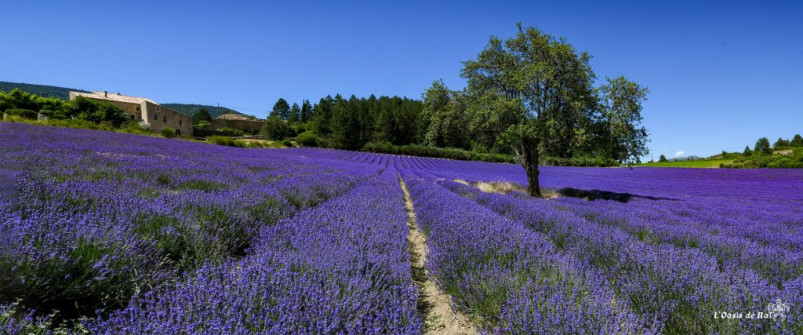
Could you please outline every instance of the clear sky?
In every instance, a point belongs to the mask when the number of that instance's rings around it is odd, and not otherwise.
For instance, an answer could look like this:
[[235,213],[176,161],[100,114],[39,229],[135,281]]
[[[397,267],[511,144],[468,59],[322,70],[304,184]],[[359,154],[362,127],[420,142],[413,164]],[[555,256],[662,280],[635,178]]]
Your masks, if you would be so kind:
[[270,2],[248,1],[0,1],[0,80],[115,92],[151,98],[161,103],[176,102],[221,105],[264,118],[278,97],[300,103],[303,98],[316,101],[324,95],[396,95],[416,98],[439,77],[455,90],[466,84],[460,76],[461,61],[475,57],[491,36],[512,37],[516,22],[539,28],[552,35],[564,37],[579,50],[593,54],[592,66],[598,77],[623,75],[651,88],[642,116],[651,138],[649,146],[654,155],[711,155],[723,149],[740,151],[761,136],[789,138],[803,128],[803,2],[435,2]]

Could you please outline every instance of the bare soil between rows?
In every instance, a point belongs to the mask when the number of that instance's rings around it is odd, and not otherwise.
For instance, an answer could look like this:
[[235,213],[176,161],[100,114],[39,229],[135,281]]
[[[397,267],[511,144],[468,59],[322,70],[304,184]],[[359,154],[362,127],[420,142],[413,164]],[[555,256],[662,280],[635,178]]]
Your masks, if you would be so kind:
[[399,181],[404,194],[408,219],[409,234],[407,238],[408,248],[410,253],[411,269],[413,280],[419,290],[418,303],[418,310],[424,320],[423,334],[443,334],[447,335],[466,334],[478,334],[476,327],[464,316],[459,313],[453,308],[451,297],[439,289],[429,275],[425,267],[428,250],[426,242],[426,236],[417,228],[413,203],[402,177]]

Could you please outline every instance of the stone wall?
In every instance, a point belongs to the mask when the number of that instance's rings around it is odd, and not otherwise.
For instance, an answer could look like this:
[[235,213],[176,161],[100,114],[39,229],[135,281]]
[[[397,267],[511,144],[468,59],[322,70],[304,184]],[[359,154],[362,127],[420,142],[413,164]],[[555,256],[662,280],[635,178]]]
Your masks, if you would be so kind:
[[190,117],[163,106],[146,101],[142,102],[142,116],[151,126],[151,130],[154,132],[159,133],[163,128],[168,127],[175,129],[177,131],[177,135],[182,135],[191,136],[193,131],[192,126],[192,120]]

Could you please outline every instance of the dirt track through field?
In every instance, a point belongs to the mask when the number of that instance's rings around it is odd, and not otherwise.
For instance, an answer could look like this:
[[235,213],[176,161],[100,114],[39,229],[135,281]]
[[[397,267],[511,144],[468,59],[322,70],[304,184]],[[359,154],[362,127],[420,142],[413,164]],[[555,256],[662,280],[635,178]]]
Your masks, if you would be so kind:
[[478,334],[477,329],[463,315],[456,313],[451,304],[451,297],[439,289],[431,279],[424,266],[428,250],[425,235],[417,228],[413,203],[403,179],[399,176],[400,185],[404,193],[408,218],[409,233],[407,238],[408,248],[410,254],[412,278],[419,290],[418,301],[418,310],[424,320],[423,334]]

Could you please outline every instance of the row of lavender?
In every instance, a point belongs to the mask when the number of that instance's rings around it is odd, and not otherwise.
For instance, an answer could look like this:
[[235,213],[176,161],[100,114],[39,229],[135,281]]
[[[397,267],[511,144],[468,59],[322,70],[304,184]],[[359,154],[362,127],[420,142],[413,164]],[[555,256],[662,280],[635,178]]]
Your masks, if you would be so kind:
[[[409,270],[404,256],[405,216],[400,194],[395,199],[395,217],[401,223],[374,222],[389,215],[391,200],[371,214],[353,206],[374,196],[365,192],[374,188],[386,193],[394,184],[381,189],[375,184],[366,184],[384,169],[381,157],[370,164],[355,164],[358,153],[312,150],[249,150],[121,134],[2,123],[0,127],[0,159],[3,163],[0,184],[0,317],[1,332],[31,331],[38,326],[34,318],[58,311],[55,316],[37,323],[73,327],[91,327],[100,332],[123,332],[152,329],[219,332],[218,327],[240,331],[260,326],[266,330],[311,329],[386,330],[390,327],[417,327]],[[194,304],[183,304],[181,314],[194,321],[123,325],[118,316],[145,313],[137,305],[159,299],[167,304],[178,294],[187,299],[200,297],[215,285],[231,286],[226,280],[242,280],[260,275],[265,281],[251,283],[251,293],[264,295],[263,307],[278,300],[272,314],[258,314],[267,319],[234,324],[233,309],[221,311],[218,320],[196,310],[216,310],[209,300],[194,300]],[[356,238],[367,247],[335,253],[312,234],[310,218],[323,218],[320,212],[299,214],[332,198],[331,207],[353,203],[350,214],[330,208],[321,211],[343,216],[337,220],[330,216],[332,240],[339,238],[350,247]],[[314,255],[289,256],[293,251],[263,246],[272,237],[276,245],[296,242],[278,239],[290,236],[283,229],[297,229],[300,236],[323,245],[298,247],[302,251],[327,251],[314,263]],[[370,236],[353,236],[337,225],[346,221],[380,227]],[[321,301],[312,302],[319,310],[302,305],[288,305],[316,295],[324,299],[343,300],[339,310]],[[236,287],[227,298],[219,292],[205,296],[211,299],[247,299],[239,294]],[[356,267],[313,268],[336,259]],[[366,317],[364,312],[377,306],[392,306],[396,309]],[[285,283],[284,290],[267,297],[272,281]],[[115,317],[103,322],[90,319],[115,312]],[[362,193],[342,197],[358,183]],[[330,314],[329,324],[323,323],[315,313]],[[384,245],[396,251],[371,249],[374,245]],[[270,273],[284,273],[288,276],[267,278]],[[340,272],[339,280],[323,281]],[[299,313],[275,313],[299,308]],[[364,290],[374,286],[374,293]],[[306,290],[310,295],[297,295]]]
[[187,277],[180,283],[134,300],[128,308],[112,314],[110,318],[88,325],[92,331],[102,333],[164,333],[235,334],[266,333],[286,334],[295,333],[334,333],[367,334],[380,333],[411,334],[420,332],[422,322],[416,310],[417,291],[412,282],[408,254],[405,249],[406,213],[399,203],[402,196],[394,171],[386,171],[377,178],[362,183],[343,196],[334,199],[263,230],[252,253],[242,260],[203,267],[196,275]]
[[458,307],[478,322],[484,330],[497,333],[589,334],[636,334],[655,333],[661,329],[661,323],[632,313],[628,300],[620,299],[598,272],[572,256],[559,253],[549,239],[449,191],[409,171],[404,171],[404,175],[412,196],[417,214],[417,222],[426,234],[430,251],[426,265],[438,285],[452,296]]
[[[796,252],[803,251],[803,229],[799,229],[803,220],[803,171],[798,169],[756,170],[686,169],[660,168],[638,168],[634,169],[542,167],[541,177],[542,187],[553,190],[579,190],[613,192],[617,199],[629,199],[635,202],[621,205],[629,211],[643,208],[645,213],[653,213],[655,218],[670,218],[669,222],[684,221],[683,226],[710,234],[745,237],[757,243],[775,245]],[[472,182],[506,181],[526,185],[526,179],[520,167],[509,164],[497,164],[408,157],[410,168],[426,171],[436,177],[448,180],[460,179]]]
[[[722,201],[712,200],[710,196],[688,196],[679,191],[674,198],[659,198],[635,195],[626,203],[618,201],[586,201],[576,198],[564,197],[548,202],[533,202],[533,204],[571,212],[591,221],[620,228],[651,243],[672,243],[678,246],[699,247],[717,258],[720,263],[737,263],[753,269],[769,281],[776,283],[796,278],[803,273],[803,236],[800,227],[803,222],[800,197],[803,189],[803,174],[795,170],[785,170],[780,173],[783,177],[768,175],[761,186],[748,187],[744,184],[737,194],[749,194],[754,196],[768,190],[779,190],[787,198],[751,200],[728,196],[731,180],[725,179],[715,186],[698,192],[726,198]],[[680,176],[668,177],[663,175],[670,169],[641,169],[633,172],[655,171],[653,185],[664,185],[668,188],[677,188],[676,181],[684,179],[683,174],[692,174],[700,170],[675,169]],[[460,175],[460,169],[447,170],[439,169],[434,173],[448,181]],[[632,173],[624,169],[615,169],[611,174]],[[613,169],[597,169],[601,171],[610,171]],[[778,171],[766,171],[775,175]],[[713,193],[718,190],[724,194]]]
[[[772,197],[738,201],[730,197],[730,207],[747,206],[749,215],[725,220],[721,208],[708,202],[716,190],[691,191],[696,195],[675,194],[680,199],[661,199],[649,193],[625,203],[614,201],[588,201],[572,198],[537,200],[520,195],[483,194],[475,188],[451,181],[458,178],[476,181],[501,180],[491,170],[473,169],[487,164],[406,157],[401,164],[411,173],[417,174],[425,188],[437,188],[437,183],[464,199],[458,202],[442,192],[419,195],[421,215],[430,207],[450,208],[455,212],[483,213],[486,208],[512,221],[494,220],[525,229],[549,241],[560,255],[576,260],[575,268],[599,275],[601,287],[606,287],[627,304],[615,304],[641,317],[642,325],[651,330],[658,328],[665,333],[793,333],[803,331],[803,285],[800,239],[796,237],[803,222],[799,187],[787,194],[789,198],[781,201]],[[441,283],[463,306],[466,312],[478,315],[503,329],[515,329],[533,323],[541,325],[539,331],[550,332],[557,330],[543,322],[543,311],[520,313],[514,318],[506,310],[533,310],[518,297],[521,291],[537,289],[529,284],[519,289],[500,287],[496,279],[511,271],[525,277],[528,271],[517,267],[517,263],[532,256],[519,252],[501,262],[495,261],[495,268],[472,268],[469,260],[462,269],[434,261],[429,264],[431,271],[446,271]],[[488,225],[474,221],[479,217],[449,213],[432,220],[441,230],[448,229],[453,233]],[[722,320],[724,313],[768,312],[768,308],[789,307],[783,318]],[[780,177],[768,176],[765,181],[779,182],[778,189],[788,189],[790,185],[801,185],[803,175],[796,171],[783,171]],[[624,169],[598,169],[590,174],[608,171],[612,174],[629,173]],[[656,177],[666,176],[666,170],[637,170],[634,174],[654,171]],[[488,295],[497,295],[494,308],[488,308]],[[562,302],[546,301],[554,308],[565,311]],[[664,183],[672,190],[673,180],[653,180],[654,184]],[[606,186],[596,182],[595,186],[605,189],[623,188],[615,185]],[[694,172],[679,170],[677,179]],[[727,191],[728,183],[720,183],[718,190]],[[477,289],[485,292],[481,298],[473,294]],[[439,239],[435,238],[430,246],[436,250]],[[649,192],[636,183],[635,191]],[[488,242],[513,244],[515,240]],[[673,195],[664,190],[659,196]],[[541,290],[549,290],[549,285],[542,285]],[[483,240],[473,235],[466,238]],[[489,256],[473,256],[482,260]],[[787,237],[774,240],[775,235]],[[759,228],[763,223],[771,227]]]

